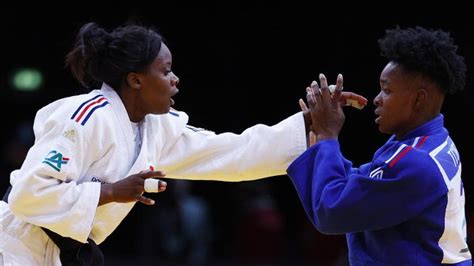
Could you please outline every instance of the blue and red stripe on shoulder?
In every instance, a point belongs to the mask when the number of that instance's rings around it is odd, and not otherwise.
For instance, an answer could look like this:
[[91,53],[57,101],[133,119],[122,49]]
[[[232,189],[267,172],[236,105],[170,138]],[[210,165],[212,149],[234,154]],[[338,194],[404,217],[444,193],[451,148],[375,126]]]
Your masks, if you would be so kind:
[[73,114],[70,119],[74,120],[75,122],[79,123],[83,126],[84,126],[92,115],[96,110],[105,106],[109,103],[106,98],[102,95],[100,94],[82,103],[76,110]]
[[395,155],[392,156],[392,160],[388,160],[387,163],[388,163],[390,168],[392,167],[404,156],[413,148],[420,148],[426,141],[428,137],[429,136],[425,136],[421,137],[417,137],[414,142],[411,146],[406,145],[405,144],[403,148],[398,150]]
[[405,146],[389,163],[389,167],[392,168],[406,153],[412,149],[412,146]]

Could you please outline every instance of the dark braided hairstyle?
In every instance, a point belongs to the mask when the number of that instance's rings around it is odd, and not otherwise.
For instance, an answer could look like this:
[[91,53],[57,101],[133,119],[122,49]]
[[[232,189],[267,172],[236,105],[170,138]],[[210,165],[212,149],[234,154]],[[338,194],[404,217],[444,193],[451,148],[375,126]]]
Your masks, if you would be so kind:
[[378,41],[382,55],[388,59],[402,65],[403,68],[409,72],[422,75],[438,85],[441,90],[446,94],[453,94],[463,90],[465,85],[466,66],[463,57],[457,54],[458,46],[454,44],[453,40],[449,33],[439,30],[429,30],[418,26],[414,28],[400,29],[398,26],[394,29],[386,31],[386,36]]
[[66,56],[66,66],[70,67],[73,76],[85,87],[95,87],[104,82],[117,90],[125,83],[127,74],[131,72],[139,72],[147,70],[148,66],[155,60],[161,48],[162,42],[162,38],[156,31],[137,25],[130,25],[116,28],[110,33],[100,27],[95,23],[91,22],[82,26],[78,34],[74,47]]

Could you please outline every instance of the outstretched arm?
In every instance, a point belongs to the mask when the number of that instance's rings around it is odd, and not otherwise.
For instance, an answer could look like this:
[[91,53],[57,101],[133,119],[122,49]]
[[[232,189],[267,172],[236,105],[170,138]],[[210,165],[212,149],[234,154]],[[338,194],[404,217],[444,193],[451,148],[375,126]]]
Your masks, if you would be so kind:
[[249,128],[238,134],[229,132],[217,134],[187,126],[175,141],[167,141],[159,147],[158,153],[162,154],[155,163],[160,169],[167,172],[167,178],[200,180],[233,181],[253,180],[271,176],[282,175],[292,161],[307,149],[305,125],[302,113],[297,113],[273,126],[258,124]]

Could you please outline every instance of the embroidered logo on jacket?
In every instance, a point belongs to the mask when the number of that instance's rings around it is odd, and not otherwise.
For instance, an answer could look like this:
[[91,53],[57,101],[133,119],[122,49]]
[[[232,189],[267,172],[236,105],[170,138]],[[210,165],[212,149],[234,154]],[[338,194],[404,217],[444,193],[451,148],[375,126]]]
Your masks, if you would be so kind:
[[59,172],[60,172],[61,168],[63,164],[67,164],[69,160],[69,158],[65,157],[60,153],[54,150],[53,150],[49,152],[45,158],[42,163],[44,163],[50,166],[55,170]]
[[379,167],[375,169],[370,172],[369,177],[377,179],[382,179],[383,174],[384,172],[382,168],[380,167]]
[[74,129],[73,129],[63,132],[63,136],[65,137],[74,143],[75,143],[75,139],[76,133]]

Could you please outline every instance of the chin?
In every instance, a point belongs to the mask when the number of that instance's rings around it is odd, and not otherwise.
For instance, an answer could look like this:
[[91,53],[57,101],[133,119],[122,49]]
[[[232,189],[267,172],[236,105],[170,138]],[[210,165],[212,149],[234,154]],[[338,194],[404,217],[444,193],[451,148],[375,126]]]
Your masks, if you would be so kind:
[[152,114],[157,115],[167,114],[170,110],[170,108],[166,108],[168,109],[153,110],[155,111],[151,112]]
[[171,108],[171,105],[164,105],[160,106],[156,106],[158,107],[156,108],[154,113],[157,114],[165,114],[169,112]]
[[391,129],[382,128],[380,125],[379,127],[379,132],[383,134],[387,134],[390,135],[397,134],[393,131],[395,130],[389,130]]
[[388,134],[390,133],[379,124],[378,129],[380,133],[384,134]]

